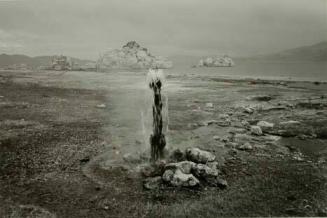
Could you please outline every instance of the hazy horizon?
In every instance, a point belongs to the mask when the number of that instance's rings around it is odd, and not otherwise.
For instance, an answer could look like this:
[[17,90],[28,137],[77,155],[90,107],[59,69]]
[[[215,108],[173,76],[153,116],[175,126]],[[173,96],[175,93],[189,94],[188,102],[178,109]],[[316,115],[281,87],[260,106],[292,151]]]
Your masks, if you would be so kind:
[[138,0],[130,1],[124,0],[96,1],[74,0],[67,1],[8,0],[0,0],[0,53],[15,54],[24,54],[32,56],[62,54],[87,59],[96,59],[98,55],[111,48],[119,48],[128,41],[134,40],[155,54],[164,56],[181,55],[199,56],[209,54],[220,54],[227,53],[233,56],[249,56],[272,53],[292,48],[318,43],[327,39],[327,0],[252,0],[248,1],[240,0],[221,1],[215,0],[198,1],[194,0]]

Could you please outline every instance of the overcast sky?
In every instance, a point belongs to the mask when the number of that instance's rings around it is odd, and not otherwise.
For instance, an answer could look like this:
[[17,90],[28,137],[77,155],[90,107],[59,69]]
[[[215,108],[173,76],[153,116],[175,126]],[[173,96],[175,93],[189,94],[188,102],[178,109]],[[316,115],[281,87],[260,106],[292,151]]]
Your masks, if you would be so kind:
[[64,54],[84,58],[96,59],[99,54],[110,48],[118,48],[130,40],[135,40],[155,54],[167,56],[179,54],[198,55],[227,53],[236,56],[242,56],[269,53],[298,46],[313,44],[327,39],[327,0],[0,0],[0,53],[21,53],[34,56],[53,54]]

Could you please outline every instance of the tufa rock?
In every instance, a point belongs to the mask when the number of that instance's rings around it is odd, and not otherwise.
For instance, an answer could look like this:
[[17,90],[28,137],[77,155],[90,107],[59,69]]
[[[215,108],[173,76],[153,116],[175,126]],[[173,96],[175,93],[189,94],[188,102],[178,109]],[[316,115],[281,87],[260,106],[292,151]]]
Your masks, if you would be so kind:
[[151,54],[147,49],[142,47],[134,41],[130,41],[120,49],[116,49],[108,51],[98,59],[97,64],[97,70],[104,71],[110,69],[132,69],[165,68],[171,68],[173,63],[161,57],[156,57]]
[[229,56],[225,55],[222,57],[208,57],[200,60],[197,66],[195,67],[230,67],[235,65],[233,61]]

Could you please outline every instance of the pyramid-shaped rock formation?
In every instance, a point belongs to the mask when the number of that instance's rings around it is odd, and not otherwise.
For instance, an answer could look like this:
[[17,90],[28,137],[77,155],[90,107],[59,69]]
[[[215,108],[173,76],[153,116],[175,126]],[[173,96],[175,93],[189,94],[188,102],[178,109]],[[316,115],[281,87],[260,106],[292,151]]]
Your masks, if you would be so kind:
[[156,68],[160,68],[164,69],[172,67],[172,63],[164,58],[162,57],[158,57],[154,56],[149,52],[147,48],[141,47],[138,43],[134,41],[130,41],[120,49],[114,49],[107,52],[102,56],[98,59],[97,65],[98,69],[104,71],[110,69],[141,69]]

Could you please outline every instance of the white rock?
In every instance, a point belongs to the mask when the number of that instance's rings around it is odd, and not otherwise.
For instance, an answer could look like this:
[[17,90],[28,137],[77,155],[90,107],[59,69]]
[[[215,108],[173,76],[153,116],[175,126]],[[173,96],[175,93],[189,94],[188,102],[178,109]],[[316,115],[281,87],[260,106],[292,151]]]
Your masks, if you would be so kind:
[[258,126],[251,126],[251,129],[250,130],[253,135],[258,135],[259,136],[263,134],[261,128]]
[[207,165],[203,164],[198,164],[194,166],[192,171],[196,177],[206,179],[210,177],[210,178],[217,177],[218,175],[218,169],[214,167],[212,167],[212,168]]
[[173,177],[175,172],[173,171],[175,170],[166,170],[162,176],[162,179],[166,182],[170,182],[171,181]]
[[220,140],[220,136],[215,135],[214,137],[213,135],[213,139],[216,140]]
[[213,103],[206,103],[206,105],[205,106],[209,108],[213,108]]
[[199,180],[191,174],[186,174],[181,171],[182,170],[177,169],[174,173],[172,170],[166,170],[162,177],[163,180],[174,186],[178,187],[182,186],[187,187],[191,187],[195,186],[199,184]]
[[106,105],[104,104],[100,104],[95,107],[99,108],[106,108]]
[[214,161],[216,157],[215,156],[215,155],[209,152],[201,150],[197,148],[190,148],[186,150],[186,156],[188,160],[198,163],[205,163]]
[[252,114],[254,111],[254,109],[250,107],[244,107],[243,109],[245,113]]
[[272,123],[265,121],[260,121],[257,123],[257,127],[258,126],[263,130],[269,130],[273,128],[274,127],[274,123]]
[[247,142],[243,144],[242,144],[237,147],[239,150],[252,150],[253,149],[252,145],[248,142]]
[[180,162],[174,163],[170,163],[165,166],[165,169],[168,170],[168,169],[173,170],[178,170],[176,169],[182,170],[180,171],[186,174],[192,173],[191,172],[192,168],[196,165],[194,162],[188,161],[182,161]]

